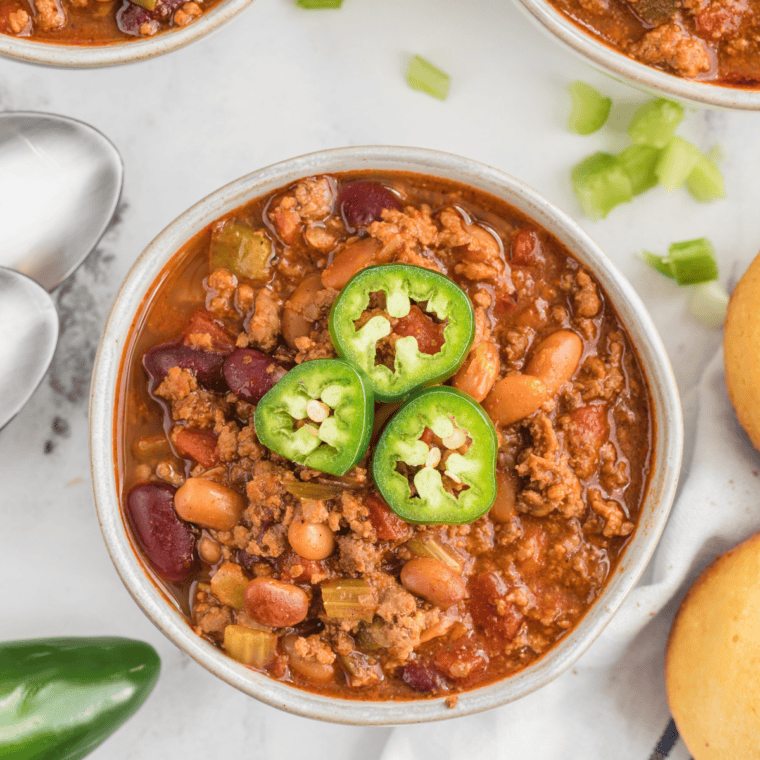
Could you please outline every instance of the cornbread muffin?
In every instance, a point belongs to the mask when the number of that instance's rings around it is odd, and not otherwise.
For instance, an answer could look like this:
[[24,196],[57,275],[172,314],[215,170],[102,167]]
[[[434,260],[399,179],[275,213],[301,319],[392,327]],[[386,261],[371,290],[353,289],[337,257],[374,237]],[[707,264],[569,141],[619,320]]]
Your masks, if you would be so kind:
[[739,420],[755,447],[760,449],[760,321],[758,317],[760,300],[760,254],[752,263],[734,290],[730,300],[724,328],[724,353],[726,380],[729,395]]
[[698,578],[683,601],[671,630],[666,654],[665,675],[668,701],[678,729],[695,760],[751,760],[760,757],[760,713],[757,708],[760,698],[760,550],[760,532],[716,559]]

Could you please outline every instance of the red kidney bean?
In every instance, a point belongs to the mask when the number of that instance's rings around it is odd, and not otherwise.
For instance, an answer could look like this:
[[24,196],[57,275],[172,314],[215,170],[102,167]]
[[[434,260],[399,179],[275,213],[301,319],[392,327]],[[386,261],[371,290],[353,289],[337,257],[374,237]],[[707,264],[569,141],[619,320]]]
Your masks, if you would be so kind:
[[195,551],[195,537],[189,525],[179,519],[174,509],[173,500],[176,489],[165,483],[142,483],[132,487],[127,499],[127,515],[138,542],[156,572],[166,579],[172,581],[182,581],[191,575],[197,563]]
[[444,690],[448,686],[447,679],[438,670],[415,661],[411,661],[402,667],[401,672],[401,677],[403,681],[413,689],[421,692],[430,693]]
[[120,30],[124,33],[140,37],[140,27],[145,23],[155,22],[168,19],[175,10],[184,4],[188,0],[158,0],[155,10],[149,11],[127,0],[125,0],[116,15],[116,20]]
[[389,190],[379,183],[366,181],[356,181],[343,186],[339,192],[337,201],[340,212],[347,230],[351,233],[362,231],[374,221],[381,219],[381,212],[385,209],[400,209],[401,205],[397,197]]
[[258,563],[261,559],[259,556],[253,555],[242,549],[241,549],[236,552],[236,562],[246,570],[250,572],[253,570],[254,565]]
[[229,355],[224,362],[223,369],[223,374],[229,388],[245,401],[256,404],[283,376],[286,371],[281,367],[269,356],[256,350],[241,348]]
[[157,383],[161,381],[174,366],[193,371],[198,381],[206,385],[217,385],[221,379],[221,371],[225,358],[223,354],[209,352],[175,342],[162,344],[151,349],[143,356],[143,366],[150,377]]

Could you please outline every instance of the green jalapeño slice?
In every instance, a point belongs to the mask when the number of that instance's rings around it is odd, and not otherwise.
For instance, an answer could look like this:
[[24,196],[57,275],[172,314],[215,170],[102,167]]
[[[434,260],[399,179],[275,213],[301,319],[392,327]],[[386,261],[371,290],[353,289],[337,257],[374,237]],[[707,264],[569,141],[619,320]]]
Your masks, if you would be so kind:
[[468,395],[447,386],[439,386],[419,391],[411,396],[387,425],[376,447],[373,462],[373,480],[387,503],[395,513],[408,522],[421,524],[469,524],[489,511],[497,495],[495,474],[497,442],[494,426],[482,407]]
[[398,400],[420,385],[441,382],[455,373],[466,357],[474,336],[474,317],[472,305],[466,293],[445,276],[424,268],[401,263],[366,268],[355,275],[342,290],[332,307],[329,324],[332,341],[339,355],[362,370],[369,377],[377,400],[384,402]]
[[340,359],[319,359],[305,362],[289,371],[257,404],[255,412],[255,427],[258,438],[266,447],[288,459],[319,471],[339,476],[349,471],[364,455],[368,446],[374,421],[374,402],[372,390],[366,378],[356,369]]

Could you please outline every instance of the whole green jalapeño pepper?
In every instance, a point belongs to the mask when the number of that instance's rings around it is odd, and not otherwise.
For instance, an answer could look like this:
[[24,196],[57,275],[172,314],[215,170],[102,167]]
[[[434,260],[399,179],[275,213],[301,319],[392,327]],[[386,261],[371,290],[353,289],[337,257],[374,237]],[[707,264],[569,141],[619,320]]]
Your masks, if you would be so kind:
[[496,494],[495,473],[497,442],[494,426],[481,406],[466,394],[447,386],[440,386],[419,391],[411,396],[387,425],[376,447],[373,462],[374,481],[390,508],[407,522],[422,524],[462,524],[472,522],[486,513],[492,507]]
[[160,660],[154,649],[146,643],[117,637],[55,638],[0,643],[0,757],[18,760],[77,760],[88,754],[129,718],[144,702],[159,678]]
[[[474,336],[474,317],[472,305],[466,293],[445,276],[424,268],[402,264],[391,264],[366,268],[355,275],[345,286],[332,306],[329,323],[331,338],[339,355],[362,370],[369,378],[378,401],[398,400],[419,386],[443,381],[455,373],[466,357]],[[392,366],[378,361],[378,343],[389,336],[394,337]],[[434,329],[443,338],[442,345],[420,346],[420,326]],[[371,294],[379,294],[384,303],[378,311],[384,312],[363,320],[364,313],[370,308]],[[424,304],[424,310],[435,316],[437,323],[424,316],[417,304]],[[414,314],[418,319],[417,327],[409,323]],[[392,336],[402,323],[406,329]],[[388,317],[394,320],[395,328]]]
[[258,438],[268,448],[292,461],[332,475],[344,475],[365,455],[372,431],[374,418],[374,397],[368,381],[358,370],[341,359],[318,359],[305,362],[289,371],[257,404],[255,412],[255,425]]

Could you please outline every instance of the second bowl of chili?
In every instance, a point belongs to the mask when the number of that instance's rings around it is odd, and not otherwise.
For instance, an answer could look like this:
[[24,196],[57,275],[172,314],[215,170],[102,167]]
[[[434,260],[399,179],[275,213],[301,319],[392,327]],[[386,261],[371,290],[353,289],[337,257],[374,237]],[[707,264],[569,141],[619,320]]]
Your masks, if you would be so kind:
[[[139,258],[117,297],[99,349],[91,399],[91,457],[98,513],[110,553],[128,589],[153,621],[182,649],[230,684],[270,704],[306,716],[347,723],[382,724],[441,719],[483,710],[525,695],[562,673],[600,633],[641,573],[665,523],[678,475],[682,437],[678,396],[664,350],[640,300],[597,247],[571,220],[523,184],[496,170],[456,156],[409,148],[351,148],[305,156],[256,172],[218,191],[173,222]],[[347,388],[367,399],[371,382],[351,381],[334,367],[307,373],[339,352],[328,330],[330,307],[369,265],[436,273],[469,298],[469,309],[438,307],[436,290],[398,296],[398,286],[369,288],[354,327],[358,332],[373,319],[387,325],[374,336],[376,362],[396,371],[395,345],[413,336],[420,353],[439,354],[454,320],[475,325],[459,360],[432,378],[445,386],[376,404],[369,450],[363,450],[370,407],[338,420]],[[347,473],[333,456],[306,464],[288,448],[296,437],[312,452],[330,444],[330,425],[345,427]],[[329,422],[321,443],[306,444]],[[276,424],[266,421],[269,392]],[[234,237],[236,257],[223,254]]]

